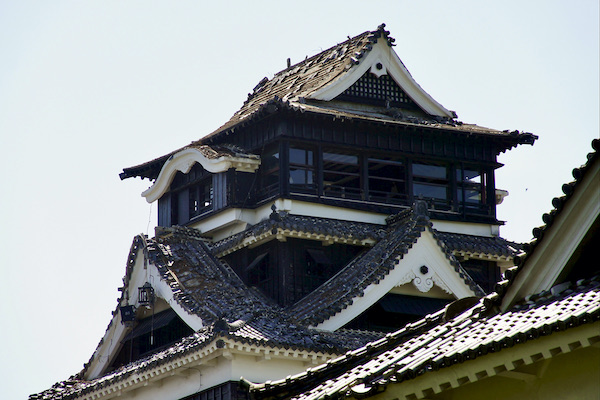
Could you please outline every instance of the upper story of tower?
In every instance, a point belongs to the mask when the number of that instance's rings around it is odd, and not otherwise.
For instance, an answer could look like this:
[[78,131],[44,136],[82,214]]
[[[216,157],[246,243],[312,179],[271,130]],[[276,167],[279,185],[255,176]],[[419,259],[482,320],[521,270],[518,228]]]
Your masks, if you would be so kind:
[[439,230],[487,236],[497,235],[496,206],[507,193],[495,187],[494,172],[499,166],[497,155],[520,144],[533,144],[537,138],[534,134],[494,130],[458,121],[456,114],[439,104],[416,83],[392,47],[394,40],[382,24],[377,30],[364,32],[259,82],[241,108],[223,126],[198,141],[141,165],[124,169],[121,178],[139,177],[152,179],[153,185],[142,194],[148,202],[159,201],[159,226],[185,225],[197,228],[206,236],[215,240],[223,239],[265,219],[270,215],[272,206],[291,214],[384,224],[386,217],[410,207],[417,198],[426,201]]

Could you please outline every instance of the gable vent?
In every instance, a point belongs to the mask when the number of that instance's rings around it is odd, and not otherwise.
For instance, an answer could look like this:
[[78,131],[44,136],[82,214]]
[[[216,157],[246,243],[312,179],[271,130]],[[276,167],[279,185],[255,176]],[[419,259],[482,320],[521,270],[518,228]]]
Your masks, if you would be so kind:
[[413,101],[398,85],[389,75],[383,75],[379,78],[368,71],[351,86],[338,96],[338,99],[347,101],[372,104],[383,106],[414,109],[419,107]]

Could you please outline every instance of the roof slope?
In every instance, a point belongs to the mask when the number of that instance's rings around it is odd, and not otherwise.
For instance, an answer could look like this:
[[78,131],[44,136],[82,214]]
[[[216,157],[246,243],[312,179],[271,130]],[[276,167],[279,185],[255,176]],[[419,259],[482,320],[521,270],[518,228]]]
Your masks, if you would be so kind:
[[227,341],[235,345],[275,348],[284,348],[290,350],[300,350],[333,354],[340,354],[352,348],[360,347],[370,341],[378,339],[381,335],[376,333],[345,330],[337,332],[308,332],[304,329],[283,323],[273,314],[259,316],[247,322],[239,321],[230,325],[222,320],[183,339],[163,350],[128,364],[114,371],[92,380],[83,380],[80,374],[72,376],[70,379],[57,383],[51,388],[40,393],[31,395],[29,400],[68,400],[113,386],[130,379],[141,376],[156,369],[172,369],[169,365],[182,360],[191,354],[198,353],[205,355],[217,349],[224,346],[217,341]]
[[[437,234],[433,229],[427,211],[425,203],[421,201],[417,201],[414,208],[408,209],[403,212],[388,219],[390,226],[388,234],[370,249],[352,261],[337,274],[292,307],[289,312],[295,320],[304,324],[315,326],[349,306],[357,297],[361,297],[368,286],[383,279],[409,251],[419,238],[424,230],[429,230],[437,240]],[[455,271],[472,291],[479,295],[484,295],[483,291],[463,269],[442,241],[438,239],[438,244]]]
[[[446,308],[446,318],[433,324],[427,332],[412,332],[410,326],[367,345],[317,369],[310,370],[286,380],[261,384],[245,382],[254,399],[316,399],[353,396],[360,398],[378,394],[388,385],[435,374],[438,370],[485,356],[489,353],[510,354],[502,350],[526,344],[543,336],[557,335],[580,326],[591,326],[579,342],[568,342],[561,346],[546,350],[535,357],[513,351],[510,357],[522,357],[485,372],[484,376],[504,371],[508,368],[570,351],[580,346],[588,346],[600,341],[598,326],[600,319],[600,269],[593,258],[579,260],[579,267],[596,273],[591,277],[570,282],[560,282],[547,290],[518,299],[506,310],[499,308],[507,291],[523,272],[532,268],[528,260],[537,252],[544,241],[544,232],[552,227],[552,223],[569,204],[581,183],[597,166],[600,140],[595,139],[592,144],[595,151],[588,155],[586,164],[573,170],[575,181],[563,186],[565,197],[553,199],[554,211],[544,215],[545,227],[534,229],[535,241],[526,247],[527,253],[520,260],[520,266],[506,271],[507,280],[496,285],[496,291],[477,302],[474,306],[465,308],[459,300]],[[465,378],[467,382],[479,378],[474,374]],[[597,186],[588,186],[584,190],[597,191]],[[448,383],[449,387],[459,386],[457,375],[456,382]],[[441,382],[430,383],[440,389]],[[598,231],[591,232],[597,239]],[[543,276],[547,271],[539,270]],[[426,323],[427,318],[417,324]]]
[[250,227],[244,231],[216,242],[210,245],[213,252],[219,255],[225,254],[267,238],[280,232],[287,233],[301,233],[306,237],[327,241],[343,242],[352,244],[365,242],[374,243],[387,235],[385,227],[375,224],[315,217],[288,214],[284,211],[272,212],[270,217]]
[[[563,196],[552,199],[553,209],[548,213],[543,214],[542,219],[546,225],[534,228],[532,232],[535,239],[530,243],[524,246],[526,253],[521,257],[515,257],[515,263],[517,267],[506,271],[506,280],[501,282],[495,287],[500,296],[494,298],[498,305],[503,304],[505,308],[514,298],[518,289],[513,287],[516,283],[522,286],[525,282],[526,275],[522,271],[537,268],[548,268],[544,265],[536,265],[536,256],[541,255],[542,251],[548,251],[545,245],[553,239],[553,235],[556,231],[555,226],[556,222],[567,218],[566,213],[574,208],[579,212],[583,207],[581,197],[586,190],[591,197],[587,201],[596,211],[596,215],[587,215],[588,218],[596,218],[595,232],[585,232],[589,235],[596,235],[595,244],[588,244],[588,246],[597,247],[588,251],[597,251],[598,237],[598,207],[600,199],[600,183],[598,179],[598,170],[600,166],[600,139],[593,139],[592,144],[593,152],[589,153],[585,164],[573,169],[572,174],[575,180],[562,186]],[[554,243],[559,242],[566,242],[563,237],[557,236]],[[596,266],[589,264],[587,277]],[[563,270],[567,265],[556,265]],[[579,253],[575,253],[573,258],[580,257]],[[582,187],[585,180],[588,186]],[[581,230],[581,225],[574,228]],[[559,226],[564,230],[564,224]]]
[[[222,134],[227,135],[237,128],[251,122],[284,110],[315,115],[328,115],[335,119],[358,119],[370,122],[412,127],[417,126],[460,132],[471,135],[490,135],[502,141],[500,152],[509,149],[519,144],[532,144],[538,137],[530,133],[515,131],[501,131],[470,124],[465,124],[455,119],[456,115],[443,107],[427,94],[414,80],[400,59],[390,48],[394,41],[382,23],[376,30],[364,32],[285,69],[275,74],[271,79],[263,78],[254,88],[240,109],[224,124],[216,130],[191,144],[145,163],[124,169],[120,175],[121,179],[137,176],[154,179],[167,159],[174,154],[191,146],[224,144],[220,138]],[[405,87],[400,89],[409,90],[413,97],[413,101],[437,111],[412,113],[392,107],[354,107],[345,102],[322,100],[318,93],[342,82],[347,86],[358,80],[361,76],[354,76],[355,72],[367,70],[369,63],[387,63],[387,74],[394,72],[396,80],[400,80]],[[384,61],[372,58],[370,54],[380,54]]]
[[413,379],[462,362],[525,343],[531,340],[600,320],[600,275],[592,279],[578,282],[569,287],[541,293],[536,297],[516,305],[509,312],[491,315],[482,301],[453,319],[433,327],[429,331],[413,333],[410,326],[362,348],[349,352],[335,361],[285,380],[263,384],[250,384],[250,391],[254,399],[273,399],[288,398],[308,400],[336,397],[373,395],[384,389],[386,385]]

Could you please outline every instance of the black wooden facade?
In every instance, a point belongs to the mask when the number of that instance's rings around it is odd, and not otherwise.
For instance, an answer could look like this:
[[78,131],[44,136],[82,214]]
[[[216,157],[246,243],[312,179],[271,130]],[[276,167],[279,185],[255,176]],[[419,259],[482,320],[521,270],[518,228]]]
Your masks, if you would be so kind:
[[[261,166],[256,174],[230,171],[213,175],[210,181],[200,172],[188,183],[201,192],[182,192],[181,179],[174,179],[170,191],[160,199],[159,226],[186,225],[229,207],[255,208],[277,198],[289,198],[336,206],[391,214],[409,206],[418,198],[426,199],[435,218],[475,222],[496,223],[494,170],[500,166],[496,160],[497,154],[505,149],[503,138],[496,140],[488,135],[468,134],[447,129],[431,128],[342,120],[288,110],[267,115],[255,123],[235,130],[235,134],[221,134],[206,140],[210,144],[231,143],[261,157]],[[196,203],[199,197],[202,204],[199,208]],[[205,182],[201,189],[197,188],[201,181]]]

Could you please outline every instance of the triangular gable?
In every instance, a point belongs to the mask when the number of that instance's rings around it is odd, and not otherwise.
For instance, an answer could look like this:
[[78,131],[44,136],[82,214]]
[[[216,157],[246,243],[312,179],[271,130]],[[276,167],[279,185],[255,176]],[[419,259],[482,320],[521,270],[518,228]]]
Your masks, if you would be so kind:
[[368,71],[348,88],[335,98],[337,99],[360,103],[370,103],[375,105],[408,109],[414,109],[419,107],[416,104],[388,74],[378,76],[370,71]]
[[[380,79],[384,76],[389,76],[390,88],[397,87],[404,98],[398,99],[399,103],[410,104],[415,104],[426,113],[433,116],[449,118],[455,118],[456,114],[445,108],[436,101],[417,84],[393,49],[389,40],[379,40],[383,38],[388,39],[389,32],[384,30],[384,24],[367,37],[363,46],[351,57],[352,67],[325,85],[316,88],[304,97],[309,99],[329,101],[343,94],[349,89],[353,92],[360,87],[361,79],[369,79],[367,74],[371,74]],[[356,82],[360,82],[357,87]]]
[[[119,352],[123,343],[133,331],[132,329],[133,323],[129,324],[125,323],[124,318],[125,307],[130,306],[136,307],[136,319],[152,312],[163,312],[170,309],[174,311],[178,317],[182,319],[187,326],[196,331],[205,325],[200,317],[189,312],[178,302],[174,289],[164,278],[164,273],[160,271],[158,266],[148,260],[148,242],[144,236],[140,235],[135,238],[131,248],[125,277],[123,278],[124,286],[120,290],[122,294],[105,334],[90,360],[85,366],[83,373],[86,379],[92,379],[102,375],[112,363]],[[151,283],[157,303],[161,305],[158,309],[154,310],[147,309],[139,303],[138,290],[147,283]]]
[[224,264],[213,255],[200,237],[199,231],[194,229],[178,227],[169,228],[157,227],[155,239],[147,239],[144,235],[136,237],[131,249],[121,298],[105,335],[85,369],[84,374],[86,379],[94,378],[103,374],[111,364],[120,350],[122,342],[131,331],[130,326],[124,324],[121,309],[127,306],[136,306],[138,316],[148,314],[140,304],[138,296],[139,289],[148,283],[153,289],[158,303],[163,306],[155,311],[172,308],[183,322],[195,332],[224,318],[233,321],[243,318],[250,311],[265,313],[271,312],[271,305],[266,304],[256,292],[248,288],[228,265]]
[[[545,226],[532,230],[536,240],[529,246],[529,250],[520,262],[521,266],[508,274],[513,278],[502,285],[503,294],[501,309],[506,310],[513,304],[528,296],[544,291],[565,280],[570,280],[569,275],[575,280],[589,277],[598,271],[598,264],[595,256],[599,239],[600,223],[600,192],[598,182],[600,182],[600,158],[597,153],[600,148],[600,140],[595,139],[592,144],[595,151],[588,155],[588,162],[580,168],[576,168],[573,172],[576,181],[563,185],[564,197],[553,199],[553,204],[556,208],[544,216]],[[579,267],[580,271],[572,271]]]
[[404,256],[396,259],[394,266],[387,275],[367,286],[363,291],[362,296],[358,296],[352,299],[352,303],[315,327],[319,329],[334,330],[341,328],[395,289],[408,285],[414,286],[418,291],[425,295],[429,292],[437,288],[450,295],[455,299],[475,296],[481,293],[468,286],[464,279],[464,273],[457,273],[446,253],[441,248],[431,232],[426,230],[417,240]]
[[483,295],[483,291],[474,282],[436,236],[426,212],[426,206],[418,201],[414,210],[408,210],[401,216],[396,218],[388,235],[365,253],[354,260],[337,274],[291,308],[288,313],[300,323],[327,330],[335,330],[345,325],[373,305],[385,295],[398,287],[405,285],[411,285],[425,295],[435,287],[455,298],[459,298]]

